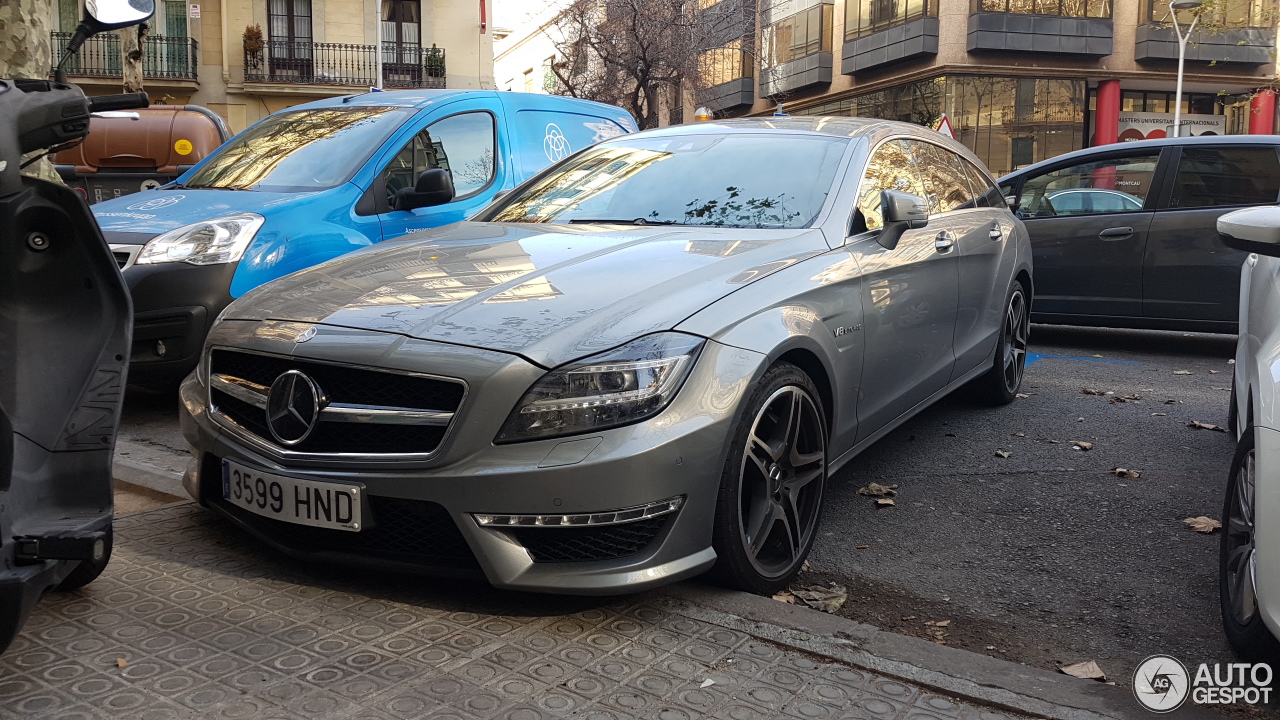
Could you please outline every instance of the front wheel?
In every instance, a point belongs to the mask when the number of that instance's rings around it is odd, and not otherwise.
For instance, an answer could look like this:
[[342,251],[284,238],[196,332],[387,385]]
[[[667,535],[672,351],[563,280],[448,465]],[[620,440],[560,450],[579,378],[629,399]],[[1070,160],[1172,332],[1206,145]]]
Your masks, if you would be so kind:
[[1274,665],[1280,658],[1280,644],[1263,623],[1259,610],[1256,592],[1256,563],[1255,546],[1256,454],[1253,428],[1247,428],[1238,445],[1229,476],[1222,520],[1219,575],[1220,601],[1224,632],[1231,646],[1241,658],[1253,662],[1268,662]]
[[718,559],[712,575],[723,585],[768,596],[786,587],[800,570],[812,546],[819,521],[827,474],[827,428],[819,394],[812,380],[796,366],[783,362],[769,369],[758,384],[733,435],[729,456],[722,475],[712,540]]
[[992,405],[1003,405],[1012,402],[1016,397],[1024,375],[1029,337],[1029,310],[1030,302],[1022,282],[1015,280],[1009,291],[1005,306],[1005,310],[992,367],[974,382],[974,389],[978,392],[980,399]]

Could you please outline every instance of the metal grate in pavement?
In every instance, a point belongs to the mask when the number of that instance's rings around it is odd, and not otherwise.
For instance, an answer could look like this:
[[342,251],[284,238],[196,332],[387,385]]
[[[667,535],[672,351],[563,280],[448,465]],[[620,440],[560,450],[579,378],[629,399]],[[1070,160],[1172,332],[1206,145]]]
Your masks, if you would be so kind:
[[1000,720],[1006,716],[847,666],[816,661],[738,632],[659,609],[642,598],[566,598],[498,592],[484,585],[374,575],[291,563],[197,506],[183,504],[117,519],[115,557],[103,577],[83,590],[46,597],[0,664],[0,719],[251,718],[258,720],[349,720],[608,718],[820,718],[916,720]]

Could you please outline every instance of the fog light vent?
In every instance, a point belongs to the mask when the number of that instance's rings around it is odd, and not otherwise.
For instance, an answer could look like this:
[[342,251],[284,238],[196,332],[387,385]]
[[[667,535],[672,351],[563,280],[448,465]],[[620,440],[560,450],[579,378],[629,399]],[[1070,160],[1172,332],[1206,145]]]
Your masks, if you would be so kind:
[[684,495],[634,507],[595,513],[542,515],[526,514],[472,514],[478,525],[493,528],[518,527],[572,527],[616,525],[661,516],[674,512],[680,508],[685,500]]

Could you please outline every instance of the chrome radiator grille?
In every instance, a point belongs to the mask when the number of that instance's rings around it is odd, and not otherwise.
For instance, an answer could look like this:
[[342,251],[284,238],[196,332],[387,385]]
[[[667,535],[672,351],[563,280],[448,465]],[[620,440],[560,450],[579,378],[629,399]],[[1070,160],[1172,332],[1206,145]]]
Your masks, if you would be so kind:
[[214,416],[255,441],[281,453],[354,456],[423,458],[435,452],[444,438],[467,391],[461,381],[418,374],[353,366],[215,347],[209,357],[210,406]]

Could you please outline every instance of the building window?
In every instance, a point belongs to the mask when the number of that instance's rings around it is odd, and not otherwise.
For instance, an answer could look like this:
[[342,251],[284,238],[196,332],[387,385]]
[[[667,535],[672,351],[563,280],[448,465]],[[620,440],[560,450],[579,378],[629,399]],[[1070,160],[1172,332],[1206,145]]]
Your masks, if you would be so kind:
[[302,44],[309,44],[312,39],[312,16],[310,0],[269,0],[268,13],[270,40]]
[[1112,18],[1112,0],[974,0],[973,12],[995,12],[1019,14],[1061,16],[1079,18]]
[[741,48],[743,40],[737,39],[721,47],[704,51],[700,57],[702,79],[707,87],[713,87],[736,80],[753,77],[753,67],[749,57]]
[[762,67],[772,67],[813,54],[831,51],[831,31],[833,5],[823,3],[764,27],[763,36],[764,54]]
[[945,112],[958,140],[972,150],[997,177],[1024,165],[1085,147],[1085,122],[1086,82],[1076,79],[988,77],[955,75],[940,77],[897,86],[820,106],[790,111],[797,115],[837,115],[889,119],[931,126]]
[[[1200,24],[1231,28],[1270,28],[1274,26],[1276,15],[1274,0],[1220,0],[1197,10],[1177,10],[1177,19],[1184,28],[1190,24],[1197,12],[1201,14]],[[1169,23],[1171,19],[1169,3],[1158,0],[1146,0],[1146,9],[1145,16],[1150,23]]]
[[533,69],[531,68],[523,72],[523,91],[527,93],[531,93],[535,91]]
[[937,16],[937,0],[845,0],[845,40],[851,40],[878,32],[922,18]]

